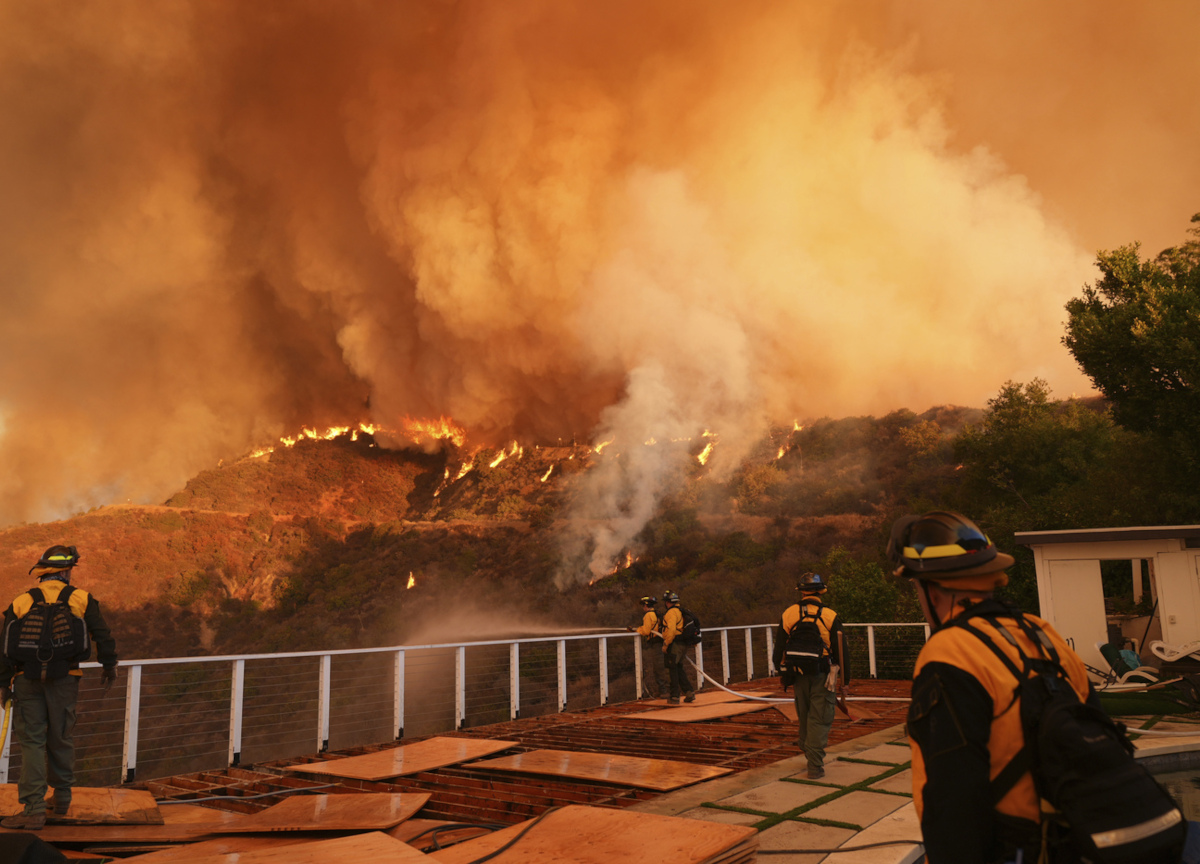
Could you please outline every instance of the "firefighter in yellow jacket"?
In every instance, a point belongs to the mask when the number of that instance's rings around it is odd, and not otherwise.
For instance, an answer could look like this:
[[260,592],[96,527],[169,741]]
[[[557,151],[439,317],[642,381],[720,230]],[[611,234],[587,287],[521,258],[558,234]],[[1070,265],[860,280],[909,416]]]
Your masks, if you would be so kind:
[[680,639],[684,625],[679,596],[673,592],[668,592],[663,596],[667,608],[663,616],[661,630],[664,658],[669,680],[670,694],[667,702],[671,705],[679,705],[681,694],[684,702],[695,702],[695,690],[684,667],[684,662],[688,647]]
[[644,596],[639,600],[643,613],[643,620],[638,628],[626,627],[627,632],[636,632],[642,637],[643,649],[642,655],[645,689],[652,698],[659,698],[664,694],[665,660],[662,649],[662,636],[660,632],[660,620],[656,610],[657,598],[653,596]]
[[[773,660],[776,668],[780,670],[782,687],[792,686],[798,721],[798,742],[807,759],[807,775],[810,780],[824,777],[824,755],[835,716],[836,694],[849,680],[842,623],[836,612],[823,604],[821,597],[827,590],[826,582],[819,573],[803,573],[796,584],[801,599],[783,612],[775,641]],[[806,644],[803,638],[807,629],[809,638]]]
[[[46,824],[47,786],[54,788],[52,803],[55,815],[66,815],[71,804],[75,753],[73,734],[81,671],[78,665],[90,655],[90,644],[70,656],[59,657],[48,648],[51,634],[68,650],[75,651],[84,627],[97,648],[97,658],[103,667],[101,679],[107,689],[116,678],[117,648],[95,598],[83,589],[70,585],[71,571],[80,558],[74,546],[52,546],[29,571],[40,580],[38,585],[17,597],[4,613],[4,652],[0,659],[0,701],[6,708],[12,703],[15,737],[21,748],[22,763],[17,795],[24,812],[1,820],[2,827],[38,831]],[[68,615],[82,622],[83,628],[67,624],[69,618],[44,617],[34,609],[43,604],[55,605],[63,601]],[[22,627],[23,622],[48,621],[46,641]],[[24,656],[32,649],[36,657]]]
[[[1042,839],[1040,798],[1029,770],[1013,760],[1025,745],[1020,706],[1013,676],[1002,661],[968,626],[978,631],[1021,667],[1021,653],[1037,657],[1038,649],[1029,635],[1037,631],[1020,626],[1021,612],[992,598],[993,590],[1008,583],[1005,571],[1014,559],[998,550],[976,525],[956,512],[936,511],[919,516],[906,516],[894,524],[888,551],[896,573],[915,580],[921,608],[933,632],[916,662],[908,727],[911,739],[914,799],[930,864],[982,864],[986,862],[1039,861]],[[1079,700],[1097,703],[1082,661],[1050,625],[1033,615],[1023,616],[1047,636]],[[1052,841],[1050,861],[1079,861],[1064,839]]]

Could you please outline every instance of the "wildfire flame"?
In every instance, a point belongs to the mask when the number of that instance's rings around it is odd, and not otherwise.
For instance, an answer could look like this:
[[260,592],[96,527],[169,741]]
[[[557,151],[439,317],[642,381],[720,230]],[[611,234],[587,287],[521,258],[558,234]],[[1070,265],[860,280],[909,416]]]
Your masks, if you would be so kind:
[[455,482],[462,478],[474,468],[474,460],[463,463],[454,479]]
[[[282,437],[278,441],[286,448],[290,448],[303,440],[333,440],[349,433],[352,441],[357,441],[359,433],[374,435],[381,428],[372,424],[360,423],[356,427],[348,426],[332,426],[322,432],[305,426],[298,435]],[[249,458],[259,458],[269,455],[275,451],[276,446],[267,446],[254,450],[249,454]]]
[[416,584],[414,575],[412,571],[410,571],[409,577],[407,582],[406,589],[412,589]]
[[715,442],[709,441],[697,457],[698,460],[701,465],[706,465],[706,464],[712,453],[715,446]]
[[420,443],[426,438],[437,440],[448,440],[461,448],[466,438],[466,432],[449,418],[443,417],[433,420],[414,419],[406,417],[403,421],[404,433],[416,443]]
[[626,550],[622,556],[615,562],[610,570],[604,573],[595,576],[588,581],[589,586],[594,584],[602,579],[613,576],[622,569],[627,569],[639,559],[630,551]]
[[785,454],[787,449],[785,445],[779,448],[776,457],[776,461],[782,458]]
[[523,448],[514,440],[508,450],[501,450],[489,464],[489,468],[494,468],[507,459],[514,456],[523,456]]
[[540,482],[544,483],[548,480],[555,466],[551,465],[540,479]]
[[600,455],[604,449],[613,443],[612,439],[605,441],[598,444],[593,448],[594,452]]

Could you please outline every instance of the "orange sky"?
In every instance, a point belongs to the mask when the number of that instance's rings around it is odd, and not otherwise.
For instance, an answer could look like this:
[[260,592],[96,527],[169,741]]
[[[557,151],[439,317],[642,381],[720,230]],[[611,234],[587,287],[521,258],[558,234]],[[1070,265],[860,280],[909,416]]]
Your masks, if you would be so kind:
[[1182,240],[1200,188],[1198,6],[1191,2],[892,2],[695,4],[684,0],[567,4],[559,0],[356,2],[35,3],[0,0],[0,411],[0,523],[44,518],[112,500],[160,501],[200,469],[305,426],[369,420],[394,428],[402,416],[452,416],[480,440],[623,437],[720,429],[725,471],[770,421],[957,403],[981,406],[1005,379],[1046,378],[1059,396],[1088,387],[1061,345],[1063,305],[1091,276],[1095,251],[1140,239],[1149,253]]

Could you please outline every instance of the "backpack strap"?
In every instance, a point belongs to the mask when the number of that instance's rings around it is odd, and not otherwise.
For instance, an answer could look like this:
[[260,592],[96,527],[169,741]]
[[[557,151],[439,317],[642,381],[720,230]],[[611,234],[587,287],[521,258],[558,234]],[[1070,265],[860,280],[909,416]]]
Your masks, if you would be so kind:
[[35,604],[40,603],[45,603],[46,599],[44,594],[40,588],[34,587],[27,592],[31,597]]
[[75,586],[68,584],[59,594],[56,602],[65,605],[69,605],[69,601],[72,595],[76,591]]
[[[1025,774],[1032,769],[1032,752],[1027,741],[1023,746],[992,780],[990,786],[994,805],[998,804]],[[985,644],[1002,662],[1016,680],[1012,702],[1003,710],[1008,711],[1019,697],[1020,688],[1027,675],[1024,671],[1020,670],[1009,656],[1003,652],[986,633],[964,620],[955,624],[973,635]],[[1025,656],[1010,633],[993,617],[984,618],[1005,638],[1016,647],[1023,658]]]

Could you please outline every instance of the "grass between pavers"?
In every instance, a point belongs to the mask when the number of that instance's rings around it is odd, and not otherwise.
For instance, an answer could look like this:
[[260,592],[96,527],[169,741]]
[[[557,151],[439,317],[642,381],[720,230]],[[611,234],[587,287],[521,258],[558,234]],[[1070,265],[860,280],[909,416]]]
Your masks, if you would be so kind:
[[[909,768],[911,761],[900,765],[893,765],[865,760],[851,760],[840,757],[844,761],[854,761],[863,764],[886,766],[889,770],[844,787],[832,787],[835,791],[781,814],[768,814],[763,811],[708,802],[701,803],[701,807],[745,813],[749,815],[764,815],[763,820],[753,826],[760,832],[786,821],[798,821],[862,831],[864,826],[809,818],[797,818],[803,814],[853,791],[869,791],[881,794],[890,794],[902,797],[912,797],[898,793],[869,789],[869,785],[888,778]],[[831,785],[793,778],[780,778],[785,782],[826,787]]]

